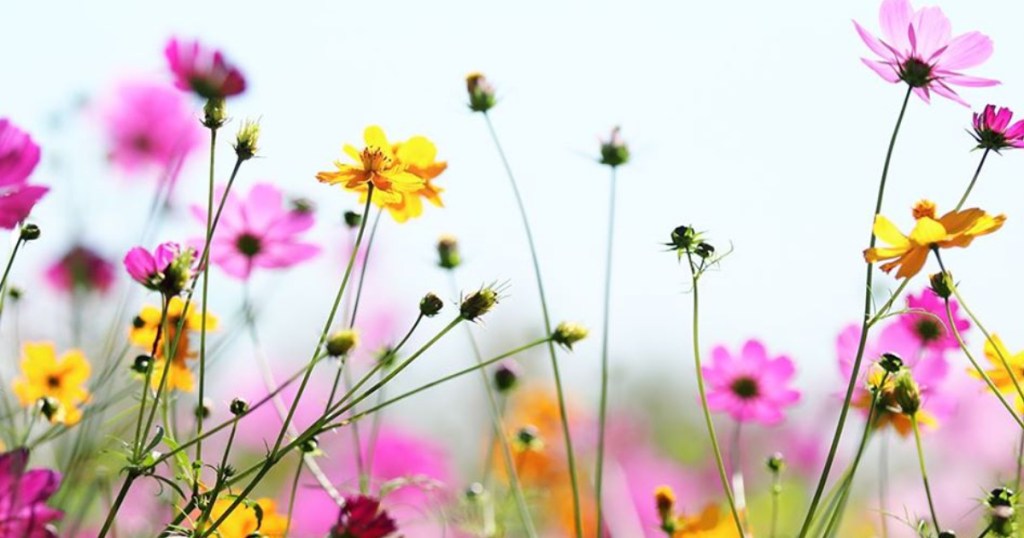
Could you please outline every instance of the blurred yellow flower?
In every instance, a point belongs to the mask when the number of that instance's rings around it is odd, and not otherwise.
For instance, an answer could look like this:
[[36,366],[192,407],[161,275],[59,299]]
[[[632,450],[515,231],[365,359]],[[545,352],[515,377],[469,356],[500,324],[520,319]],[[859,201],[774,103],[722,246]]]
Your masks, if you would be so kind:
[[734,521],[729,517],[722,518],[720,508],[715,505],[708,505],[698,514],[690,516],[684,515],[678,515],[675,520],[675,528],[671,538],[727,538],[740,537]]
[[[216,535],[221,538],[247,538],[251,536],[259,536],[269,538],[284,538],[287,526],[287,517],[276,512],[276,503],[268,498],[261,498],[255,502],[262,510],[262,525],[260,525],[254,508],[240,503],[216,530]],[[217,499],[211,510],[211,521],[217,521],[234,501],[233,497]]]
[[65,352],[58,361],[55,347],[52,343],[41,342],[37,343],[26,343],[23,347],[23,355],[21,366],[23,376],[14,380],[13,389],[23,407],[36,405],[40,398],[47,397],[56,401],[60,406],[50,417],[51,422],[73,425],[81,419],[82,413],[79,406],[88,400],[90,394],[84,386],[90,374],[90,364],[82,352],[76,349]]
[[408,163],[421,162],[427,157],[416,153],[427,149],[418,143],[401,145],[401,152],[397,152],[378,125],[365,128],[364,135],[365,148],[361,151],[346,143],[342,150],[353,159],[354,164],[348,164],[335,160],[336,171],[321,171],[316,176],[320,182],[330,184],[340,184],[347,190],[358,192],[366,192],[372,183],[374,189],[373,200],[379,204],[396,204],[401,202],[403,194],[416,192],[423,188],[424,180],[408,170]]
[[[1017,394],[1011,375],[1016,378],[1018,382],[1024,386],[1024,350],[1013,354],[1008,350],[998,335],[992,334],[990,340],[986,341],[984,348],[984,354],[988,361],[992,364],[993,368],[985,371],[993,383],[1001,392]],[[1017,399],[1017,407],[1024,410],[1024,404],[1018,394]],[[980,379],[980,375],[972,369],[969,374]],[[1011,370],[1006,369],[1000,356],[1005,359]]]
[[873,229],[875,236],[890,246],[865,249],[864,256],[866,261],[873,263],[884,260],[892,260],[882,265],[881,269],[886,272],[898,267],[897,278],[908,278],[917,274],[922,268],[931,249],[936,248],[967,247],[977,236],[985,235],[997,231],[1007,218],[1003,215],[991,216],[980,209],[974,208],[958,211],[951,211],[936,220],[934,203],[923,199],[915,205],[913,212],[916,223],[909,235],[904,235],[892,222],[882,215],[876,215]]
[[[193,302],[185,312],[185,301],[178,297],[173,297],[168,306],[167,319],[158,344],[150,383],[154,388],[158,388],[163,374],[165,350],[170,347],[175,348],[170,365],[171,370],[167,373],[166,390],[194,391],[194,377],[186,361],[197,357],[197,352],[191,350],[190,333],[201,330],[202,326],[201,312]],[[152,349],[154,340],[157,336],[161,313],[160,307],[147,305],[141,311],[134,321],[128,337],[132,343],[148,352]],[[207,312],[206,331],[216,330],[218,323],[217,317]],[[184,318],[183,330],[179,338],[177,334],[177,327]]]

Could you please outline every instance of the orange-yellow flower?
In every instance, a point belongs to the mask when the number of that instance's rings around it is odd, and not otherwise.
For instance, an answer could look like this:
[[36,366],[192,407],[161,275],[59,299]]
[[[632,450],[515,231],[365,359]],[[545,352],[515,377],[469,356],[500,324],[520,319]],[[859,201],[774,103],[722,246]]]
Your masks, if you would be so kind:
[[[873,417],[874,428],[880,430],[891,427],[902,437],[906,438],[913,434],[913,426],[910,416],[902,412],[896,398],[895,390],[896,386],[896,378],[891,375],[885,378],[885,383],[880,387],[885,372],[876,364],[869,373],[867,381],[868,385],[880,391],[877,405],[874,410]],[[938,428],[938,422],[935,416],[922,407],[914,414],[919,425],[930,428]],[[870,391],[862,391],[851,404],[856,408],[869,410],[874,397]]]
[[934,203],[923,199],[914,206],[913,214],[917,222],[909,235],[905,235],[890,221],[882,215],[876,215],[873,229],[875,236],[890,246],[865,249],[864,256],[867,262],[872,263],[884,260],[892,260],[880,266],[883,271],[888,272],[898,267],[897,278],[908,278],[917,274],[922,268],[927,259],[930,249],[937,248],[967,247],[976,237],[994,232],[1002,226],[1006,218],[1004,215],[991,216],[980,209],[974,208],[958,211],[951,211],[936,220]]
[[52,343],[40,342],[24,344],[21,366],[23,376],[14,380],[13,389],[23,407],[36,405],[40,398],[51,398],[59,404],[59,408],[50,417],[51,422],[72,425],[77,423],[81,419],[82,413],[79,406],[88,400],[90,394],[84,386],[90,374],[90,364],[82,352],[76,348],[65,352],[58,361],[55,347]]
[[[238,505],[218,527],[215,534],[222,538],[245,538],[256,535],[269,538],[284,538],[288,521],[285,515],[277,513],[275,502],[268,498],[261,498],[255,502],[262,510],[262,525],[257,517],[255,509],[243,503]],[[224,514],[234,501],[233,497],[217,499],[211,510],[211,521],[216,521]]]
[[[992,334],[990,340],[986,341],[984,348],[984,354],[988,361],[992,364],[993,368],[986,371],[993,384],[1002,392],[1016,394],[1016,388],[1010,373],[1024,387],[1024,350],[1013,354],[1007,349],[998,335]],[[1024,402],[1017,394],[1017,402],[1018,408],[1024,409]],[[970,374],[978,378],[982,377],[975,371],[971,369]],[[1006,360],[1006,364],[1010,367],[1010,372],[1005,368],[1002,358]]]
[[411,193],[403,193],[401,201],[387,204],[377,204],[386,208],[394,219],[398,222],[404,222],[409,219],[421,216],[423,209],[423,200],[427,201],[436,207],[444,207],[440,195],[444,190],[433,184],[433,180],[447,169],[447,161],[436,161],[437,148],[429,139],[421,136],[415,136],[404,142],[395,144],[394,150],[399,159],[407,165],[407,170],[423,180],[423,186],[418,190]]
[[317,174],[317,179],[321,182],[329,184],[341,184],[345,189],[357,192],[366,192],[373,185],[373,200],[379,204],[393,204],[401,202],[403,194],[418,192],[423,186],[425,180],[408,170],[409,163],[422,161],[422,156],[414,153],[424,148],[419,144],[401,144],[406,147],[398,153],[379,126],[370,126],[365,129],[364,134],[365,148],[359,152],[354,146],[346,144],[343,149],[354,161],[353,165],[335,161],[336,171],[322,171]]
[[[163,374],[166,350],[174,347],[165,388],[169,390],[178,390],[189,392],[194,391],[194,378],[186,360],[196,358],[197,352],[191,350],[190,333],[201,330],[202,326],[202,314],[193,302],[185,312],[185,301],[178,297],[173,297],[168,305],[167,319],[156,348],[156,359],[151,377],[151,383],[154,389],[158,388]],[[146,305],[135,319],[129,334],[130,341],[135,345],[149,352],[157,335],[161,314],[160,307]],[[218,322],[217,318],[208,312],[206,322],[206,331],[216,330]],[[184,317],[184,322],[182,334],[177,337],[177,327]]]

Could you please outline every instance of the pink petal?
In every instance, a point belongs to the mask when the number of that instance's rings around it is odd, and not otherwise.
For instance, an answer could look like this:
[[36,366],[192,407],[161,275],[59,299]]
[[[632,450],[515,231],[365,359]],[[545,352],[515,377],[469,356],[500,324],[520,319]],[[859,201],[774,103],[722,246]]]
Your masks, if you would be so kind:
[[949,20],[938,7],[925,7],[914,14],[912,25],[915,29],[916,43],[916,53],[923,58],[930,58],[934,53],[947,46],[952,38],[951,27]]
[[953,38],[948,47],[936,63],[937,68],[950,71],[957,71],[977,66],[986,61],[993,54],[993,44],[990,38],[978,32],[969,32]]
[[0,194],[0,228],[13,229],[20,222],[26,219],[37,202],[49,191],[49,187],[22,184],[8,189],[7,192]]
[[249,229],[258,233],[263,231],[283,213],[283,197],[281,191],[272,185],[265,183],[258,183],[252,187],[249,193],[243,210]]
[[865,29],[855,21],[853,21],[856,30],[858,34],[870,50],[882,58],[887,58],[892,56],[891,52],[872,34]]
[[969,108],[971,105],[958,95],[955,91],[941,83],[931,85],[932,89],[936,94],[951,100],[964,106]]
[[967,87],[989,87],[1001,84],[998,80],[955,74],[951,74],[942,76],[941,81],[945,84],[950,84]]
[[910,50],[910,43],[908,39],[908,31],[913,13],[909,0],[884,0],[880,8],[880,23],[885,40],[897,49],[905,51]]
[[282,268],[294,266],[315,257],[320,251],[319,247],[315,245],[304,243],[272,243],[263,246],[265,250],[258,255],[254,260],[257,265],[267,268]]
[[862,58],[862,62],[874,71],[886,81],[892,83],[896,83],[900,81],[899,75],[896,69],[891,65],[887,63],[866,59]]

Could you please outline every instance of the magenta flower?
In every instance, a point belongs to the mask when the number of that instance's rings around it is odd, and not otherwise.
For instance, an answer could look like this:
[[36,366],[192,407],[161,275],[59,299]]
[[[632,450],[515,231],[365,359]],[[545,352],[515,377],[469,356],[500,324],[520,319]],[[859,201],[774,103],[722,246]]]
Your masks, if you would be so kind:
[[[311,212],[301,207],[286,207],[280,190],[269,184],[255,184],[245,199],[238,198],[234,193],[229,193],[210,248],[210,260],[228,274],[239,279],[248,279],[254,267],[273,269],[290,267],[306,261],[318,254],[320,249],[316,245],[300,241],[300,235],[313,226],[314,220]],[[194,204],[192,214],[205,225],[207,218],[205,208]],[[192,244],[202,249],[204,238],[192,239]],[[221,188],[217,194],[217,199],[223,197],[225,189]]]
[[246,87],[246,82],[240,71],[225,60],[221,52],[203,47],[198,41],[180,41],[176,38],[171,38],[165,47],[164,53],[174,78],[175,86],[182,90],[190,91],[206,99],[221,99],[242,93]]
[[346,497],[345,503],[340,512],[337,524],[331,529],[330,538],[386,538],[396,532],[398,528],[394,520],[380,507],[380,500],[365,496]]
[[28,184],[27,180],[40,160],[40,148],[32,139],[29,134],[20,129],[5,118],[0,118],[0,228],[13,229],[28,216],[35,204],[49,191],[48,187]]
[[707,402],[711,410],[728,412],[738,422],[756,422],[768,425],[776,424],[784,420],[783,409],[797,402],[800,397],[799,392],[787,388],[795,373],[793,362],[787,356],[769,357],[763,344],[756,340],[748,340],[738,356],[733,356],[723,345],[712,349],[712,365],[703,367],[703,375],[709,386]]
[[29,454],[25,448],[0,454],[0,537],[47,538],[55,538],[57,535],[51,524],[62,516],[62,512],[47,506],[46,502],[58,489],[60,482],[60,474],[51,470],[26,470]]
[[914,11],[909,0],[883,0],[880,10],[880,24],[884,39],[879,39],[855,22],[856,30],[869,49],[879,57],[875,60],[863,59],[864,63],[888,82],[895,83],[902,81],[911,86],[916,94],[926,102],[930,102],[930,91],[964,105],[969,106],[950,86],[981,87],[997,85],[998,81],[965,75],[960,72],[984,63],[992,54],[993,46],[990,38],[978,32],[970,32],[953,37],[949,20],[939,7],[927,7]]
[[[928,350],[941,353],[945,351],[959,349],[959,345],[955,335],[950,329],[944,301],[940,298],[930,289],[924,289],[917,295],[907,295],[907,309],[915,311],[902,314],[899,319],[903,327],[917,339],[919,346]],[[962,334],[971,328],[971,323],[960,315],[958,302],[950,298],[950,307],[957,331]]]
[[56,290],[70,294],[76,291],[82,291],[86,292],[97,291],[104,294],[112,285],[114,280],[114,265],[91,249],[81,245],[75,245],[49,267],[45,271],[46,280]]
[[178,243],[166,242],[157,247],[153,253],[141,247],[135,247],[129,250],[124,259],[124,266],[131,277],[137,282],[151,290],[160,292],[168,296],[178,295],[185,287],[192,274],[195,257],[195,253],[190,247],[182,248]]
[[149,82],[132,81],[119,85],[100,113],[108,140],[110,160],[119,168],[128,174],[152,167],[172,173],[199,145],[201,138],[201,127],[184,95],[167,85]]
[[1005,148],[1024,148],[1024,120],[1020,120],[1011,126],[1010,123],[1014,114],[1009,108],[1001,107],[997,109],[995,105],[990,104],[985,107],[983,113],[973,113],[973,131],[972,135],[978,143],[978,148],[998,151]]

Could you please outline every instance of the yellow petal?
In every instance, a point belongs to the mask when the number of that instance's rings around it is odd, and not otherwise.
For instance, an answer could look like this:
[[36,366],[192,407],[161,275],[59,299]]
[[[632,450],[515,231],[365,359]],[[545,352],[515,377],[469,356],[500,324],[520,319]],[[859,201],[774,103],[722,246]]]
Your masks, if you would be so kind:
[[379,126],[374,125],[366,128],[364,132],[364,140],[367,148],[371,148],[380,149],[389,153],[391,152],[391,145],[389,144],[385,134]]
[[60,365],[63,372],[62,379],[62,383],[74,386],[79,386],[83,384],[88,380],[91,370],[90,364],[81,350],[74,349],[66,352],[62,357]]
[[352,158],[354,162],[361,166],[362,160],[361,154],[358,149],[348,143],[343,146],[343,150],[348,156]]
[[930,245],[941,241],[947,238],[947,232],[941,223],[930,218],[925,217],[918,220],[909,236],[910,240],[919,245]]
[[876,215],[873,227],[873,231],[876,237],[886,243],[895,247],[905,246],[909,244],[908,238],[902,234],[896,226],[892,222],[882,215]]
[[422,136],[415,136],[399,145],[396,154],[398,160],[402,163],[410,166],[423,167],[429,166],[435,160],[437,152],[436,146],[428,139]]
[[21,364],[22,370],[26,377],[32,382],[45,382],[46,378],[56,369],[57,365],[55,348],[53,344],[48,342],[35,342],[33,343],[26,343],[23,348],[24,357]]

